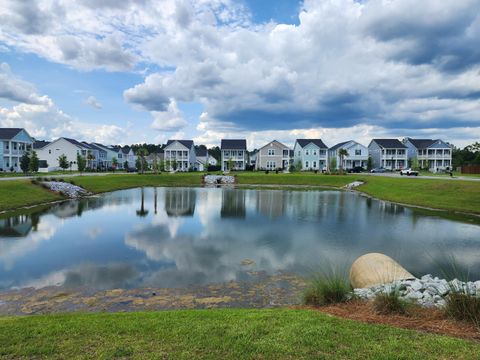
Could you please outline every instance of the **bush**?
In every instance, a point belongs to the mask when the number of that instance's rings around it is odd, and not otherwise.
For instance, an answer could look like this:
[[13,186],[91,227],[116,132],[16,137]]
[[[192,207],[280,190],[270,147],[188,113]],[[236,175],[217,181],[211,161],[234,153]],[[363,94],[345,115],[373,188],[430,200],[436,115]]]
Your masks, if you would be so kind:
[[310,284],[305,291],[303,295],[303,303],[306,305],[321,306],[330,304],[346,302],[352,298],[352,289],[347,276],[333,272],[330,274],[318,274],[313,277]]
[[446,301],[445,311],[448,316],[457,320],[464,321],[471,323],[480,328],[480,297],[463,293],[453,292],[447,296]]
[[392,290],[391,292],[378,294],[375,298],[373,303],[373,307],[376,313],[384,315],[399,314],[403,315],[407,313],[407,309],[410,304],[404,300],[400,298],[398,290]]

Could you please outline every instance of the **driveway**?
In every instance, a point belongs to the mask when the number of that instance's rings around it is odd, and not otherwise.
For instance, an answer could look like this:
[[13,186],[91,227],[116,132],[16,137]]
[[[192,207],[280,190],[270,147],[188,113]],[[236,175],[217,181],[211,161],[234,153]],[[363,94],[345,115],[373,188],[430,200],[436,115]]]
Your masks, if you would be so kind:
[[32,176],[26,176],[4,177],[0,177],[0,181],[16,180],[33,179],[40,177],[57,178],[64,178],[82,176],[96,176],[115,175],[124,174],[122,175],[129,174],[137,174],[135,173],[123,173],[125,172],[117,173],[108,172],[106,173],[87,173],[79,174],[81,173],[63,174],[50,175],[47,173],[40,173],[36,175]]
[[476,178],[477,177],[459,176],[452,176],[454,177],[446,176],[423,175],[413,176],[402,176],[397,172],[388,172],[384,173],[361,173],[361,175],[376,176],[386,177],[401,178],[427,179],[442,180],[462,180],[467,181],[480,182],[480,177]]

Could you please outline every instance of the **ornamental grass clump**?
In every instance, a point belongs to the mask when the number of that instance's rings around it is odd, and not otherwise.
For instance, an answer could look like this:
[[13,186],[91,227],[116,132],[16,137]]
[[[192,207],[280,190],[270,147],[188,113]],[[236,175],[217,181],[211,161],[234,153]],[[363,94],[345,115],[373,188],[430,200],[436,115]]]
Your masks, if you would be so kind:
[[480,297],[470,294],[459,292],[452,292],[446,297],[445,313],[450,317],[457,320],[471,323],[480,329]]
[[308,286],[303,295],[303,302],[305,305],[318,306],[328,305],[330,304],[346,302],[352,298],[352,288],[347,276],[337,272],[333,272],[331,273],[319,273],[313,276]]
[[389,292],[381,293],[376,296],[373,302],[373,306],[375,313],[383,315],[398,314],[403,315],[407,314],[407,309],[410,304],[406,301],[401,298],[400,294],[398,289],[393,289]]

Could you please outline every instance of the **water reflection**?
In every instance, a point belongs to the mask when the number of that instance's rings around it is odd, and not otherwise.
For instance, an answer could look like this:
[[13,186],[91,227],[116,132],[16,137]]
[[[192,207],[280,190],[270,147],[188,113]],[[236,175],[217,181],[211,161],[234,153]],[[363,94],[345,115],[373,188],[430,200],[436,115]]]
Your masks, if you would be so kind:
[[354,194],[329,191],[296,192],[292,191],[183,188],[145,188],[120,191],[102,196],[58,204],[39,213],[20,215],[0,220],[0,270],[0,288],[55,285],[99,288],[159,286],[175,287],[251,278],[251,272],[261,271],[271,274],[282,271],[306,275],[326,262],[348,266],[356,257],[368,252],[383,252],[395,258],[415,273],[439,273],[437,263],[447,255],[453,255],[471,269],[472,276],[480,277],[480,227],[423,215],[400,206],[361,197]]

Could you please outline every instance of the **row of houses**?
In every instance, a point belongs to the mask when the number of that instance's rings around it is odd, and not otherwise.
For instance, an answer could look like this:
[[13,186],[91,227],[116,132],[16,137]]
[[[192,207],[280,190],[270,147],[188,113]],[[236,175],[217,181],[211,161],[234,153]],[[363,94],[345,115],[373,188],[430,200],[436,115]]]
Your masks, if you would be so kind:
[[[357,167],[366,168],[369,157],[373,167],[396,170],[408,167],[415,160],[420,167],[436,171],[452,168],[452,149],[449,144],[439,139],[418,139],[406,138],[401,141],[397,139],[373,139],[367,147],[353,140],[345,141],[329,147],[320,139],[296,139],[293,150],[275,139],[252,153],[248,152],[246,139],[222,139],[220,148],[221,152],[220,167],[221,171],[232,170],[245,170],[249,167],[261,170],[287,169],[292,165],[301,170],[315,170],[322,171],[330,169],[334,162],[336,168],[347,170]],[[87,167],[94,169],[111,169],[115,160],[119,169],[134,168],[137,157],[129,146],[107,146],[97,143],[91,143],[63,137],[51,142],[34,140],[25,129],[15,128],[0,128],[0,168],[4,171],[11,169],[20,170],[20,159],[24,153],[34,149],[39,157],[42,171],[50,171],[59,169],[58,158],[62,155],[66,156],[72,170],[77,170],[77,154],[87,159]],[[187,171],[194,170],[203,171],[212,165],[217,165],[217,160],[209,155],[206,147],[196,147],[193,140],[168,140],[162,152],[150,155],[147,161],[152,164],[154,160],[164,162],[166,170]]]

